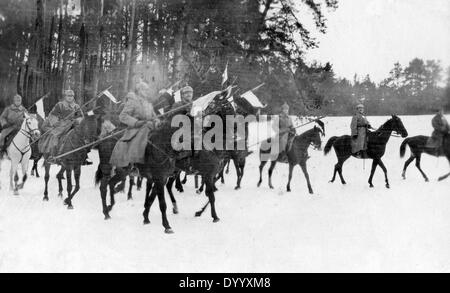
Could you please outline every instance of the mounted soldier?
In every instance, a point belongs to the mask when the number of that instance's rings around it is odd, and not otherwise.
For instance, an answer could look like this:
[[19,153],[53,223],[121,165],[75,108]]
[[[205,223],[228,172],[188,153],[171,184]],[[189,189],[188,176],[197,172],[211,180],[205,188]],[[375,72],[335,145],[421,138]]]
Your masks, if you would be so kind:
[[193,88],[189,86],[184,86],[180,91],[180,93],[181,101],[177,102],[172,105],[172,110],[178,109],[180,110],[174,111],[177,113],[172,115],[181,114],[186,115],[190,113],[191,109],[191,106],[187,106],[192,104],[193,96]]
[[366,117],[364,115],[364,107],[361,103],[356,106],[356,112],[353,117],[351,123],[351,133],[352,141],[351,139],[352,154],[359,158],[366,158],[367,156],[366,152],[367,148],[367,135],[368,129],[372,128]]
[[285,102],[281,107],[281,112],[279,116],[279,150],[280,152],[278,160],[281,161],[287,161],[287,153],[290,149],[294,138],[296,133],[292,119],[289,115],[289,105]]
[[8,146],[11,142],[15,135],[20,129],[23,122],[25,113],[27,113],[26,109],[22,106],[22,97],[17,94],[13,98],[13,103],[4,110],[0,116],[0,123],[2,128],[0,135],[0,154],[5,152]]
[[57,155],[60,139],[71,130],[74,126],[79,125],[84,116],[80,106],[75,101],[75,96],[73,90],[66,90],[64,93],[64,99],[55,105],[42,125],[42,129],[46,132],[41,138],[38,145],[41,153],[53,156]]
[[145,152],[148,142],[150,131],[154,129],[159,125],[159,121],[151,103],[149,94],[150,90],[149,85],[143,82],[139,82],[136,87],[136,91],[127,93],[125,105],[119,116],[119,121],[129,126],[122,137],[115,146],[110,160],[110,164],[116,167],[122,168],[127,167],[131,164],[140,163],[144,163],[145,156]]
[[431,137],[430,138],[427,143],[426,147],[432,149],[438,154],[442,152],[443,138],[445,134],[450,133],[450,128],[449,124],[444,115],[444,109],[440,108],[435,115],[432,120],[432,126],[434,130]]

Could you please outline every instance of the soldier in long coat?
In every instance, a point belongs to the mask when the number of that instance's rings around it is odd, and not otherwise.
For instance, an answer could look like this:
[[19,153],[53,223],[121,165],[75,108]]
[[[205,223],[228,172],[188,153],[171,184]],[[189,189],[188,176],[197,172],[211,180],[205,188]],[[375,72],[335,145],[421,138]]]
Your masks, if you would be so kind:
[[445,134],[450,133],[450,128],[449,124],[444,115],[444,111],[441,107],[433,118],[432,121],[432,126],[434,130],[431,137],[430,138],[427,143],[427,147],[430,148],[434,149],[438,152],[443,143],[443,138]]
[[5,141],[7,137],[20,129],[24,119],[24,115],[27,111],[22,104],[22,98],[20,95],[16,94],[13,99],[13,103],[4,110],[0,116],[0,123],[2,127],[2,130],[0,134],[0,152],[4,152],[8,146],[8,142]]
[[291,118],[289,115],[289,105],[286,103],[284,103],[281,108],[281,112],[279,116],[279,152],[280,150],[279,160],[287,160],[287,153],[291,146],[296,132]]
[[351,123],[352,149],[352,153],[358,156],[359,155],[363,156],[363,154],[367,149],[367,129],[371,128],[370,124],[367,119],[364,115],[364,105],[360,104],[356,106],[357,111],[353,117]]
[[141,83],[136,86],[136,93],[131,92],[127,94],[125,105],[118,119],[128,127],[124,134],[115,146],[110,161],[111,165],[122,168],[137,163],[145,163],[145,152],[148,142],[149,133],[158,126],[159,121],[154,111],[152,104],[148,99],[149,86],[145,83]]
[[73,90],[66,90],[63,101],[57,103],[47,117],[42,126],[42,128],[45,133],[38,142],[39,149],[41,153],[53,156],[57,155],[59,141],[61,137],[67,133],[76,125],[80,123],[83,118],[83,113],[79,105],[75,102]]

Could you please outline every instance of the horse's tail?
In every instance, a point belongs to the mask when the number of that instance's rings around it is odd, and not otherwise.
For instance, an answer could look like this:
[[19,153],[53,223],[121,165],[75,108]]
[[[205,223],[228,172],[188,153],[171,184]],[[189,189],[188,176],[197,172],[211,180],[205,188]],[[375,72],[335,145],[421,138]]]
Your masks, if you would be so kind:
[[100,182],[103,177],[103,173],[100,167],[100,165],[99,165],[97,170],[95,174],[95,184],[96,188],[98,186]]
[[406,150],[406,146],[409,142],[409,138],[406,138],[402,143],[400,147],[400,156],[402,159],[405,155]]
[[333,146],[335,142],[338,138],[337,136],[334,136],[330,138],[327,143],[324,149],[324,154],[327,155],[331,150],[331,149]]

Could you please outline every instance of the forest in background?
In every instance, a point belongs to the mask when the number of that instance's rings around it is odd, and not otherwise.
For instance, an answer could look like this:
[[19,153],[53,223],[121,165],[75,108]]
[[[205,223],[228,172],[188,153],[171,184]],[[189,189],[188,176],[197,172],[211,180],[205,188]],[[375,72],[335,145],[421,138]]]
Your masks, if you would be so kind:
[[[415,59],[408,65],[395,64],[390,74],[383,82],[376,84],[368,76],[350,81],[335,75],[332,64],[308,63],[303,55],[307,50],[319,46],[311,34],[312,30],[326,34],[326,20],[324,13],[338,8],[337,0],[100,0],[1,0],[0,5],[0,109],[8,104],[16,91],[23,96],[25,106],[29,106],[42,96],[49,93],[45,101],[46,113],[60,99],[63,89],[71,88],[75,91],[77,101],[81,104],[106,87],[119,98],[132,88],[136,79],[141,78],[151,84],[154,94],[179,80],[194,87],[196,97],[221,88],[222,72],[228,67],[229,82],[233,82],[243,91],[264,83],[264,87],[256,93],[268,106],[265,111],[272,114],[286,101],[291,105],[292,113],[302,115],[350,115],[359,99],[366,105],[369,115],[394,114],[425,114],[443,103],[450,107],[450,72],[445,72],[438,61]],[[297,17],[299,11],[308,11],[315,26],[311,27]]]

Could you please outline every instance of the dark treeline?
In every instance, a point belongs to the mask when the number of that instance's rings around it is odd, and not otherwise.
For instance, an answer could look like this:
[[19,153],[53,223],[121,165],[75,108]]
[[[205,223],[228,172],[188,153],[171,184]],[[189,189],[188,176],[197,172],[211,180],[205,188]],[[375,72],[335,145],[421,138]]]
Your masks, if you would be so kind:
[[221,74],[228,63],[229,79],[243,90],[252,88],[265,81],[265,89],[257,93],[272,107],[276,107],[288,99],[298,111],[306,111],[306,107],[318,106],[318,100],[311,83],[310,74],[320,75],[320,70],[308,67],[303,60],[303,52],[317,45],[310,32],[296,16],[299,9],[309,13],[315,24],[315,30],[325,33],[324,11],[337,8],[337,0],[310,1],[278,0],[17,0],[1,0],[0,5],[0,95],[4,106],[16,91],[24,97],[25,106],[33,104],[40,96],[50,92],[50,96],[45,103],[46,112],[57,102],[63,89],[71,88],[75,91],[78,102],[83,103],[100,90],[112,86],[111,92],[119,97],[132,88],[136,78],[142,78],[151,85],[155,92],[179,80],[192,86],[198,96],[221,88]]
[[[243,91],[265,82],[265,86],[256,93],[268,105],[267,112],[277,111],[279,106],[287,100],[295,114],[314,114],[349,115],[357,98],[364,98],[371,114],[385,114],[392,111],[399,113],[420,113],[429,111],[433,105],[448,99],[449,95],[437,80],[443,73],[438,63],[416,60],[404,69],[398,65],[387,80],[378,86],[368,79],[349,81],[335,77],[332,65],[305,64],[304,54],[308,49],[317,47],[317,42],[311,35],[311,30],[326,33],[325,11],[337,9],[337,0],[101,0],[1,0],[0,5],[0,109],[10,102],[12,95],[17,92],[23,96],[25,106],[30,106],[41,96],[50,93],[44,104],[47,113],[61,96],[62,89],[74,89],[78,103],[83,103],[101,90],[109,87],[114,96],[121,97],[134,86],[136,78],[141,78],[150,83],[155,92],[179,80],[192,86],[196,97],[221,88],[221,76],[227,64],[229,79]],[[316,27],[310,28],[297,17],[299,11],[308,12]]]
[[352,81],[345,79],[335,77],[332,71],[321,81],[315,85],[323,99],[322,103],[324,112],[330,115],[349,115],[354,112],[354,108],[357,103],[361,102],[366,106],[368,114],[372,115],[407,114],[411,115],[424,114],[429,114],[439,107],[444,106],[450,109],[450,68],[445,72],[439,61],[431,60],[425,61],[416,57],[408,63],[405,67],[398,63],[394,64],[392,69],[387,77],[378,84],[373,82],[368,74],[363,79],[355,75]]

